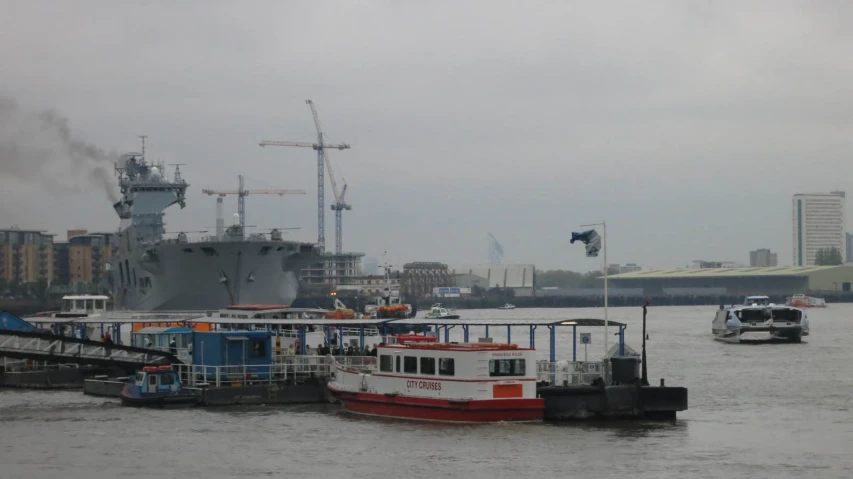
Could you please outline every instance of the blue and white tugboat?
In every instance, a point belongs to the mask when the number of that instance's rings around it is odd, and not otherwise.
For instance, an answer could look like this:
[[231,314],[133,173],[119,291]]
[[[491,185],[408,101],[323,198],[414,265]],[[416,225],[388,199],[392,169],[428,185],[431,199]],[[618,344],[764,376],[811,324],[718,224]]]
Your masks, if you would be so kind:
[[809,324],[805,311],[791,306],[774,304],[770,302],[768,296],[749,296],[743,305],[732,306],[728,308],[721,306],[717,312],[712,324],[712,333],[715,340],[732,343],[776,343],[780,342],[799,343],[803,337],[809,335]]
[[170,364],[165,366],[146,366],[126,383],[121,393],[121,401],[123,406],[150,407],[189,406],[194,405],[198,402],[198,398],[193,392],[182,389],[180,379]]

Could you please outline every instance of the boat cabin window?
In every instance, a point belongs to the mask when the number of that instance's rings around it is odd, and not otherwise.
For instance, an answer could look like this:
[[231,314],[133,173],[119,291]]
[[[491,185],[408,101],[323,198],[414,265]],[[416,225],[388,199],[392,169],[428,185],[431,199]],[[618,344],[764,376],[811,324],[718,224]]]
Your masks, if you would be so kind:
[[395,358],[396,366],[396,371],[397,373],[401,372],[401,358],[400,356],[396,356]]
[[420,374],[435,375],[435,358],[427,357],[420,357]]
[[381,372],[393,372],[393,357],[388,355],[381,355],[379,359],[379,366]]
[[155,374],[151,374],[150,376],[149,374],[149,385],[152,386],[156,386],[157,384],[157,377]]
[[252,343],[251,357],[264,357],[266,350],[266,340],[253,340]]
[[404,366],[404,373],[411,374],[417,374],[417,368],[418,364],[417,357],[407,356],[403,360]]
[[455,362],[453,358],[439,358],[439,375],[450,376],[455,376]]
[[525,359],[503,359],[501,360],[490,360],[489,365],[489,377],[508,376],[525,376]]
[[774,320],[781,321],[799,321],[801,318],[801,311],[794,309],[773,309],[767,308],[765,309],[745,309],[734,312],[735,314],[742,322],[763,322],[769,319],[771,313]]
[[175,379],[173,375],[169,374],[163,374],[165,375],[161,375],[160,384],[164,386],[169,386],[174,384],[175,383]]

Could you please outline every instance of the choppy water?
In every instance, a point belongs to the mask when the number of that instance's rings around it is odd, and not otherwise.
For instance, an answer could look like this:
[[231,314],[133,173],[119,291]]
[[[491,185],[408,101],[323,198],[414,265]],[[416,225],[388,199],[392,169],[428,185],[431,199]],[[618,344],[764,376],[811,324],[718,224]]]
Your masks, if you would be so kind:
[[[427,424],[351,417],[334,406],[264,407],[248,409],[140,410],[122,408],[117,401],[85,397],[80,392],[0,391],[0,478],[93,478],[139,477],[215,479],[237,477],[344,478],[486,477],[493,478],[537,477],[760,478],[853,478],[853,305],[831,305],[825,310],[809,311],[812,334],[800,345],[728,345],[710,340],[710,324],[715,307],[662,307],[649,309],[649,371],[652,382],[664,376],[668,384],[689,386],[690,408],[673,424],[496,425],[466,426]],[[565,309],[538,309],[506,311],[463,311],[464,317],[600,317],[601,310]],[[641,312],[640,308],[613,308],[610,319],[627,322],[626,342],[639,349]],[[559,357],[571,358],[570,329],[559,338]],[[592,329],[594,343],[589,350],[590,358],[601,355],[602,329]],[[527,345],[527,330],[514,329],[512,341]],[[546,355],[547,333],[537,330],[537,346]],[[498,341],[506,329],[490,330]]]

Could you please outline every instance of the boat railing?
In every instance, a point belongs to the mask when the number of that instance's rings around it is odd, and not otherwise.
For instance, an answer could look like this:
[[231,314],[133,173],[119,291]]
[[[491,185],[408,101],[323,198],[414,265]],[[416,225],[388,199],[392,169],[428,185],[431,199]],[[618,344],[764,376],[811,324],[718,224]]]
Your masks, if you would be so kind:
[[580,385],[590,385],[598,378],[604,378],[605,372],[606,362],[602,361],[567,361],[566,360],[553,362],[545,361],[537,361],[536,366],[536,374],[537,382],[545,382],[551,385],[557,386]]
[[285,356],[280,363],[260,365],[213,365],[181,364],[176,366],[182,384],[191,387],[206,385],[215,387],[252,384],[276,383],[310,376],[321,377],[328,377],[332,369],[333,359],[329,356]]
[[74,363],[58,363],[45,361],[22,359],[12,359],[5,357],[3,357],[0,363],[0,372],[10,372],[37,371],[74,368],[79,368],[79,365]]
[[341,356],[335,357],[335,361],[340,365],[349,368],[367,372],[371,372],[375,370],[377,362],[376,363],[377,358],[373,356]]
[[[350,336],[357,336],[360,334],[361,328],[343,327],[339,329],[343,335]],[[374,327],[375,328],[364,328],[364,332],[365,336],[377,336],[380,334],[378,329]]]

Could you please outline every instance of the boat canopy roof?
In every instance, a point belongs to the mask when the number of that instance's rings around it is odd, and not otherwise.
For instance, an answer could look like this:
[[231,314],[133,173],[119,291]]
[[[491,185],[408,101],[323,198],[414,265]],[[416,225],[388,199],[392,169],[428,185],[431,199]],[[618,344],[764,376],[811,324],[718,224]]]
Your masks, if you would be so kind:
[[66,295],[61,298],[64,300],[83,300],[92,299],[105,300],[109,300],[110,298],[109,296],[101,295]]
[[[601,319],[591,318],[566,318],[562,319],[556,318],[508,319],[510,318],[490,319],[444,319],[436,318],[432,319],[424,318],[414,318],[410,319],[393,320],[388,324],[402,325],[446,325],[450,326],[459,325],[482,326],[571,326],[594,327],[604,327],[605,321]],[[626,325],[625,323],[609,320],[607,325],[617,327]]]
[[137,334],[187,334],[192,332],[192,329],[185,327],[146,327],[132,333]]
[[225,309],[230,310],[258,311],[272,310],[289,309],[291,308],[287,305],[275,305],[253,304],[245,304],[243,305],[232,305]]
[[476,351],[474,352],[485,351],[522,350],[528,350],[531,348],[519,348],[517,344],[491,343],[463,343],[415,342],[402,342],[404,343],[380,345],[379,349],[406,349],[433,350]]

